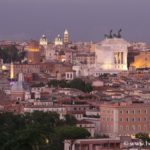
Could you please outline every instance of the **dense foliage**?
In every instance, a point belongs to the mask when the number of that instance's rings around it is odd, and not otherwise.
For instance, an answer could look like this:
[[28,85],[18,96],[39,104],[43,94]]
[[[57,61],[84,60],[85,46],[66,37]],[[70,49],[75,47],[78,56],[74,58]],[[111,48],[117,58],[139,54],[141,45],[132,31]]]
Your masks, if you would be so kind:
[[149,134],[145,133],[139,133],[135,135],[136,138],[141,139],[144,144],[144,146],[150,146],[146,144],[149,143],[150,143],[150,138]]
[[17,115],[10,113],[1,113],[0,116],[0,150],[53,150],[63,150],[63,142],[65,139],[69,139],[84,138],[90,136],[89,132],[85,129],[76,127],[74,126],[75,120],[75,119],[69,116],[66,116],[66,121],[64,120],[60,120],[58,114],[50,112],[39,112],[37,111],[33,113],[29,113],[22,115]]
[[0,58],[3,59],[4,63],[10,63],[12,60],[13,62],[17,61],[21,62],[21,60],[23,60],[26,54],[25,52],[19,52],[15,45],[12,45],[8,47],[0,47]]
[[54,87],[69,88],[72,88],[80,90],[84,92],[91,92],[92,91],[92,87],[90,83],[85,83],[82,79],[78,78],[75,79],[70,81],[68,81],[68,82],[64,80],[53,80],[49,81],[48,86],[49,84],[49,87],[53,86]]

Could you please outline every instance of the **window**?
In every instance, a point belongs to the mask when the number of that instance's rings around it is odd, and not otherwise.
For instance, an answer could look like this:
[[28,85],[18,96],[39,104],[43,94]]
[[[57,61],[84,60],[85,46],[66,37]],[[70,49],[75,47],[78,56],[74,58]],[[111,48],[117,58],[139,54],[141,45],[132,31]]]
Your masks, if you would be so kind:
[[20,101],[21,99],[21,97],[17,97],[17,100]]
[[144,113],[147,114],[147,110],[144,110]]
[[129,118],[126,118],[127,123],[129,120]]
[[144,121],[147,121],[147,118],[144,118]]
[[67,78],[69,78],[69,74],[67,74]]
[[129,130],[129,126],[126,126],[126,130],[128,131]]
[[135,118],[132,118],[133,123],[135,120]]
[[121,124],[120,129],[121,130],[123,130],[123,126]]
[[139,115],[141,112],[141,110],[138,110]]
[[138,125],[138,130],[141,130],[141,125]]
[[136,129],[134,124],[133,126],[132,124],[132,129],[135,130]]
[[132,113],[135,114],[135,110],[132,110]]
[[120,114],[123,114],[123,112],[124,111],[120,110]]
[[123,120],[123,118],[120,118],[121,123]]
[[147,130],[147,125],[144,125],[144,130]]
[[126,113],[129,114],[129,110],[127,110]]
[[141,120],[141,118],[138,118],[139,123]]

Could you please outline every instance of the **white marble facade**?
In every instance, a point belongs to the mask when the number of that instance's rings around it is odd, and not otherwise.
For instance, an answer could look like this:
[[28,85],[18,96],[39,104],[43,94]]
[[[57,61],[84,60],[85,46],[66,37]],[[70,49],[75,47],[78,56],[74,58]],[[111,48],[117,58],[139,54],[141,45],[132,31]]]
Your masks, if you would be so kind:
[[128,49],[129,43],[123,39],[121,38],[114,38],[110,39],[106,39],[103,41],[97,44],[96,43],[95,52],[96,57],[95,62],[95,66],[97,69],[115,71],[122,71],[127,70],[127,59]]
[[[126,71],[128,70],[127,65],[127,59],[128,49],[129,43],[123,39],[121,38],[106,38],[106,39],[99,43],[95,44],[95,64],[89,65],[84,65],[80,64],[77,70],[77,66],[74,66],[74,70],[81,73],[79,74],[82,76],[91,76],[91,75],[95,76],[99,76],[100,74],[107,73],[118,73],[122,71]],[[79,71],[79,67],[80,65],[80,69]],[[80,75],[75,74],[78,76]]]

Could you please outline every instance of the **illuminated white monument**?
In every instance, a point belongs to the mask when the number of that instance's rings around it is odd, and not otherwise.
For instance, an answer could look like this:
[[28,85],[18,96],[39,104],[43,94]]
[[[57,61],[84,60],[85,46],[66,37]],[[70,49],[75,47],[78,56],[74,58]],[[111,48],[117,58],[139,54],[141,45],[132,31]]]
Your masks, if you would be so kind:
[[127,62],[128,46],[130,45],[127,41],[122,38],[120,34],[121,30],[119,30],[118,34],[113,34],[112,36],[112,32],[111,30],[110,35],[106,35],[106,38],[102,41],[98,43],[94,44],[95,58],[95,64],[93,65],[86,65],[78,64],[78,70],[77,67],[77,63],[73,68],[76,72],[76,76],[78,71],[80,74],[82,76],[98,76],[101,74],[105,73],[109,73],[113,74],[114,73],[118,73],[122,71],[126,71],[128,70],[127,66]]
[[96,43],[95,51],[95,55],[96,57],[95,62],[95,66],[97,69],[106,70],[111,70],[118,71],[127,70],[127,56],[129,43],[123,39],[121,38],[114,38],[110,39],[106,38],[105,40],[97,44]]

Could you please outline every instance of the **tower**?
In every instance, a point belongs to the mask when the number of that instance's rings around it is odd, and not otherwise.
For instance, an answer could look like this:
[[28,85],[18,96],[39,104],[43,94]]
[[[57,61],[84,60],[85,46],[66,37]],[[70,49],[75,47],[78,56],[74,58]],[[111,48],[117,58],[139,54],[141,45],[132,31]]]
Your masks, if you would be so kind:
[[67,30],[65,30],[64,33],[64,37],[63,41],[64,39],[64,44],[68,44],[69,42],[69,34]]
[[28,63],[34,64],[39,63],[40,63],[40,60],[41,56],[39,55],[41,55],[40,51],[39,42],[35,41],[31,41],[28,46],[27,49],[27,53],[28,51],[27,57]]
[[10,79],[13,80],[14,78],[14,67],[13,62],[11,62],[10,69]]

